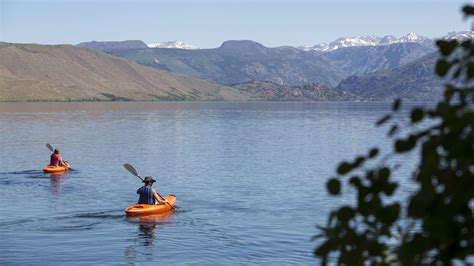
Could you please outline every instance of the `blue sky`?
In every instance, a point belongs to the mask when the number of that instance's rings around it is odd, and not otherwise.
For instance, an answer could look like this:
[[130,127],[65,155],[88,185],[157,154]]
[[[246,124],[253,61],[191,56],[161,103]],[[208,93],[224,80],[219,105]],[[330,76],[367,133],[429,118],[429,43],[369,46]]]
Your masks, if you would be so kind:
[[239,39],[250,39],[271,47],[286,45],[312,45],[323,42],[328,42],[342,36],[379,35],[391,34],[399,37],[411,31],[429,37],[441,36],[451,31],[468,30],[471,22],[463,20],[460,10],[465,1],[451,0],[362,0],[358,1],[340,0],[286,0],[219,0],[137,0],[133,1],[91,0],[28,0],[0,0],[0,40],[6,42],[53,44],[64,43],[74,44],[85,41],[96,40],[100,41],[138,39],[147,43],[170,40],[181,40],[202,48],[218,47],[224,40]]

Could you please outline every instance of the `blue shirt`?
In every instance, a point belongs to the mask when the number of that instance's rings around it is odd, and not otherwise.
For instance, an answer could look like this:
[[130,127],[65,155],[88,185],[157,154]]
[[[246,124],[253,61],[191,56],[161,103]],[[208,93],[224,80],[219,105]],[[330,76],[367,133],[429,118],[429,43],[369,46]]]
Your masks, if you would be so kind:
[[153,194],[153,190],[151,186],[144,185],[143,187],[142,187],[137,190],[137,194],[140,194],[138,204],[148,204],[153,205],[155,204],[155,200]]

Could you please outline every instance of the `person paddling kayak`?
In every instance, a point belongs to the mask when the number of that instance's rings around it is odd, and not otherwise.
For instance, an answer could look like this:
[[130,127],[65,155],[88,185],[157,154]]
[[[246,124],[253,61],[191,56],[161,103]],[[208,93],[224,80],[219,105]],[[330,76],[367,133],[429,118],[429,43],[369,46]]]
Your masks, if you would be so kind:
[[138,204],[148,204],[152,205],[159,204],[166,204],[167,201],[165,199],[161,199],[154,188],[152,188],[153,183],[157,181],[150,176],[148,176],[142,181],[146,184],[145,185],[138,189],[136,193],[140,195],[139,198]]
[[67,162],[62,160],[59,149],[54,149],[53,154],[51,154],[50,161],[50,166],[64,166],[62,165],[68,166],[68,164]]

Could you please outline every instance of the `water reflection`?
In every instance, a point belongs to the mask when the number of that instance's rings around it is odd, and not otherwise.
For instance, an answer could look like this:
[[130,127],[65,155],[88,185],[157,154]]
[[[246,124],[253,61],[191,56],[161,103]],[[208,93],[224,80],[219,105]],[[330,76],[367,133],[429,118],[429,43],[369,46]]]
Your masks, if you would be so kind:
[[145,255],[149,256],[153,256],[154,248],[157,241],[157,233],[158,229],[164,225],[169,223],[170,219],[174,216],[175,212],[173,210],[163,214],[151,215],[132,217],[127,217],[127,220],[133,223],[138,223],[138,230],[135,238],[131,241],[132,243],[125,248],[124,253],[129,263],[134,263],[137,256],[137,254]]
[[64,178],[67,174],[67,172],[62,172],[60,173],[51,173],[49,174],[50,178],[50,182],[52,190],[54,195],[59,195],[61,186],[64,181]]
[[139,224],[139,232],[138,237],[140,245],[145,246],[143,247],[153,246],[156,238],[156,232],[157,224],[155,223],[143,223]]

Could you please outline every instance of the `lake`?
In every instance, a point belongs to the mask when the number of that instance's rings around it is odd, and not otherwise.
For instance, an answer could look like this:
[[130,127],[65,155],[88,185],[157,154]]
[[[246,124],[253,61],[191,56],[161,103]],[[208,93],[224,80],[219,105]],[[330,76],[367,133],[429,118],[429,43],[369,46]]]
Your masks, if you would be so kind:
[[[135,264],[151,263],[172,264],[313,264],[317,262],[312,253],[317,243],[310,239],[317,233],[316,224],[324,225],[330,210],[349,198],[335,198],[328,195],[325,184],[339,162],[365,152],[374,145],[390,151],[391,145],[386,136],[386,129],[374,127],[375,121],[390,110],[390,103],[302,102],[125,102],[121,103],[0,103],[0,144],[1,148],[0,175],[0,264]],[[178,211],[163,216],[140,220],[125,217],[124,209],[137,201],[136,191],[142,184],[139,179],[127,172],[122,165],[130,162],[142,176],[150,175],[159,181],[154,185],[161,195],[176,194]],[[61,150],[64,159],[71,163],[72,170],[64,175],[47,175],[40,170],[49,162],[50,151],[44,146],[47,142]]]

